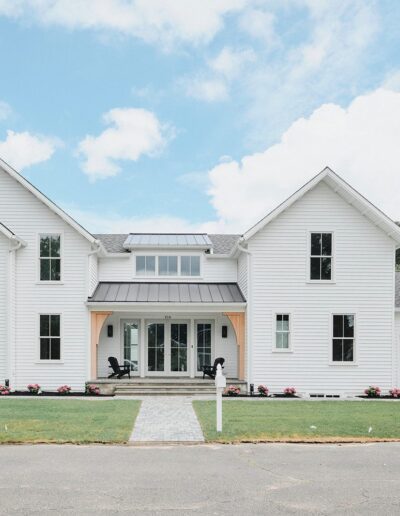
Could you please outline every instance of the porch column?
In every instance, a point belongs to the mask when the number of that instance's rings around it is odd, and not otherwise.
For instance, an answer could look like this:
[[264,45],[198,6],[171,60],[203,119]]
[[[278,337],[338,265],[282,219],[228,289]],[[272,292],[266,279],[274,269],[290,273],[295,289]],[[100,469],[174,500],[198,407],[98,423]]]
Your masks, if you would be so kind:
[[91,378],[96,380],[97,374],[97,362],[98,346],[100,334],[103,325],[108,316],[114,312],[91,312]]
[[238,348],[238,360],[239,380],[244,380],[245,374],[245,312],[240,312],[238,313],[234,312],[232,313],[224,313],[224,315],[228,317],[235,331]]

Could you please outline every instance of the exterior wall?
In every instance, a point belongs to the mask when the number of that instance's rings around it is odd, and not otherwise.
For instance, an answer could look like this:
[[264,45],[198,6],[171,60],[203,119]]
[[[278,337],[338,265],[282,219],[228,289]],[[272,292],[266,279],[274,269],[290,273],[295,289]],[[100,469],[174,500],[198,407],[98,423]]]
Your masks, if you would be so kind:
[[[82,389],[88,375],[88,312],[85,305],[88,289],[88,255],[91,250],[90,243],[17,182],[0,169],[0,220],[28,243],[26,247],[20,249],[17,254],[16,289],[16,341],[14,387],[18,389],[26,388],[27,383],[38,382],[44,389],[54,389],[63,384],[69,384],[74,389]],[[38,284],[38,234],[47,232],[62,233],[62,284]],[[39,362],[39,341],[38,337],[40,313],[61,313],[61,346],[62,360],[58,363]]]
[[[325,183],[321,183],[249,240],[249,249],[252,253],[252,381],[256,384],[265,383],[274,391],[280,391],[288,385],[294,385],[301,393],[358,393],[372,383],[389,390],[395,380],[397,366],[393,356],[394,242],[335,193]],[[308,235],[310,231],[334,231],[334,284],[307,284],[308,254]],[[355,365],[330,365],[332,313],[356,313]],[[291,313],[291,330],[292,352],[273,352],[274,320],[276,312]]]
[[395,312],[395,318],[394,341],[394,352],[396,359],[396,373],[395,378],[393,382],[393,387],[398,387],[400,384],[400,311]]
[[96,288],[96,287],[98,283],[98,258],[96,254],[93,254],[89,256],[88,261],[88,268],[89,272],[88,281],[88,296],[91,296]]
[[[99,258],[99,281],[191,281],[196,282],[200,281],[211,282],[237,282],[237,260],[221,258],[212,258],[202,253],[202,273],[201,277],[184,278],[177,276],[172,276],[168,278],[159,278],[156,276],[149,277],[135,276],[135,253],[123,258]],[[161,251],[157,252],[153,249],[146,252],[152,255],[159,254],[164,254],[195,255],[200,253],[185,251]],[[144,249],[140,254],[146,253]]]
[[8,350],[7,319],[8,315],[7,310],[8,305],[7,300],[8,287],[9,257],[8,259],[9,251],[9,240],[4,235],[0,234],[0,384],[4,385],[4,381],[7,377],[8,365]]
[[241,253],[238,259],[238,283],[241,290],[247,300],[248,286],[248,255],[244,253]]
[[[122,322],[125,320],[139,320],[140,325],[144,328],[147,320],[165,320],[166,313],[153,314],[145,313],[126,313],[116,312],[109,316],[106,320],[101,331],[98,349],[98,377],[105,377],[109,374],[108,361],[108,356],[115,356],[121,363],[123,360],[123,347]],[[236,343],[236,338],[234,330],[226,316],[217,314],[168,314],[172,320],[187,320],[189,324],[189,342],[188,347],[190,352],[191,347],[191,342],[190,338],[192,333],[190,327],[191,321],[213,321],[214,338],[213,359],[220,356],[226,359],[224,373],[229,377],[236,378],[238,374],[237,366],[238,362],[238,347]],[[222,325],[228,325],[228,337],[223,339],[222,336]],[[112,324],[114,329],[112,338],[107,336],[107,325]],[[144,356],[146,352],[144,345],[140,346],[140,360],[144,361]],[[145,331],[140,331],[142,345]]]

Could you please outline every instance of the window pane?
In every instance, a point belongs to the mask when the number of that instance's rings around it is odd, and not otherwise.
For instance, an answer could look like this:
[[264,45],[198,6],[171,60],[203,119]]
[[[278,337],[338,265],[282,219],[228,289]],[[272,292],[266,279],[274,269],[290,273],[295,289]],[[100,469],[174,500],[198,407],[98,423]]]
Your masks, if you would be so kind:
[[145,263],[145,257],[143,256],[137,256],[136,259],[136,274],[139,275],[145,275],[146,270]]
[[321,258],[321,280],[330,280],[331,278],[331,258]]
[[46,338],[41,338],[40,341],[40,359],[42,360],[46,360],[50,359],[50,339]]
[[282,333],[278,332],[276,334],[276,348],[280,349],[284,346],[282,346],[283,341],[282,337]]
[[191,273],[191,266],[190,268],[191,257],[189,256],[182,256],[181,259],[181,275],[185,276],[189,276]]
[[321,254],[322,243],[321,238],[322,237],[321,233],[312,233],[311,236],[311,255],[318,256],[322,255]]
[[52,235],[50,238],[50,256],[53,257],[60,257],[60,235]]
[[50,255],[50,237],[48,236],[41,236],[40,239],[40,257],[49,257]]
[[280,346],[284,349],[288,349],[289,347],[289,334],[287,333],[282,333],[281,336],[282,339],[281,340],[282,345]]
[[328,233],[324,233],[323,235],[322,233],[322,255],[327,256],[331,256],[332,254],[332,234]]
[[351,339],[345,339],[343,342],[343,360],[346,361],[353,361],[353,340]]
[[200,257],[198,256],[194,256],[192,257],[191,258],[191,275],[194,276],[200,276]]
[[40,280],[43,281],[49,281],[50,279],[50,259],[40,259]]
[[61,276],[60,274],[60,270],[61,260],[59,259],[54,259],[50,260],[50,279],[53,281],[59,281]]
[[147,275],[155,275],[155,256],[147,256],[146,259],[146,271]]
[[178,260],[177,256],[172,256],[168,257],[168,264],[169,270],[168,274],[171,275],[177,275],[178,269]]
[[289,320],[288,315],[285,315],[283,320],[282,323],[282,330],[285,331],[289,331]]
[[60,336],[60,316],[58,315],[51,315],[50,318],[51,336]]
[[167,275],[168,273],[168,257],[166,256],[159,256],[158,262],[159,266],[159,275]]
[[51,340],[51,351],[50,358],[53,360],[59,360],[60,358],[60,339],[58,338],[54,339],[53,337]]
[[343,316],[344,320],[344,337],[354,337],[354,315],[345,315]]
[[49,336],[50,334],[50,319],[48,315],[40,315],[40,336]]
[[311,258],[310,269],[310,276],[311,280],[317,280],[321,279],[320,272],[320,258]]
[[334,315],[333,318],[333,337],[336,337],[341,338],[343,335],[343,316],[341,315]]
[[332,357],[333,361],[342,361],[342,345],[343,341],[339,339],[333,339],[333,353]]

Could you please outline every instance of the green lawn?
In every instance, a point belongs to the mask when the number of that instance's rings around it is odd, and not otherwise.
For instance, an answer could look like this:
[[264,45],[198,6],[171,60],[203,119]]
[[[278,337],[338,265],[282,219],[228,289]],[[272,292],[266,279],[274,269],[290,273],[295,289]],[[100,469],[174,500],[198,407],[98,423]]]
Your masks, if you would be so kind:
[[194,401],[193,404],[207,441],[234,442],[249,441],[359,441],[386,439],[400,439],[400,402],[366,401],[293,401],[251,400],[223,400],[223,432],[218,435],[215,429],[215,401]]
[[0,443],[35,443],[40,442],[63,443],[120,443],[125,442],[129,439],[140,405],[140,401],[108,400],[78,400],[70,399],[64,400],[30,399],[26,400],[8,398],[0,400]]

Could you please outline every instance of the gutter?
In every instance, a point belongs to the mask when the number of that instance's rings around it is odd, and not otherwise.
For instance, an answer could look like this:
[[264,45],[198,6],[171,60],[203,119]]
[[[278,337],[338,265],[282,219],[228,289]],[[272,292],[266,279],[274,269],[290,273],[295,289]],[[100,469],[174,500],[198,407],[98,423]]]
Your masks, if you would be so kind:
[[244,237],[242,237],[237,244],[237,249],[247,255],[247,291],[246,296],[247,304],[246,339],[247,365],[247,387],[248,393],[250,388],[250,383],[252,383],[253,376],[252,369],[252,354],[250,351],[250,346],[252,331],[252,253],[248,249],[243,247]]

